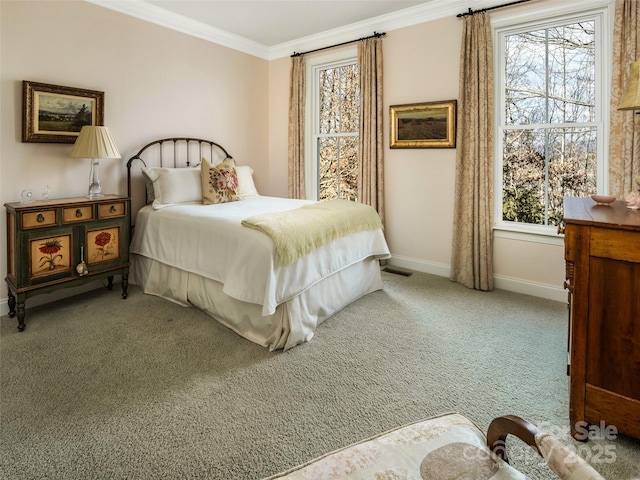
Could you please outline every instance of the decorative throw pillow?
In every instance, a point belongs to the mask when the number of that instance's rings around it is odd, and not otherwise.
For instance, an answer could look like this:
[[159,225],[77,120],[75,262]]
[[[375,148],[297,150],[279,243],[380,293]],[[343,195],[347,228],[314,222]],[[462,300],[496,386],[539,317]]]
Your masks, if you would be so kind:
[[202,196],[203,204],[216,204],[236,201],[240,199],[238,195],[238,178],[235,167],[235,161],[231,158],[226,159],[222,162],[213,166],[209,160],[203,158],[201,164]]

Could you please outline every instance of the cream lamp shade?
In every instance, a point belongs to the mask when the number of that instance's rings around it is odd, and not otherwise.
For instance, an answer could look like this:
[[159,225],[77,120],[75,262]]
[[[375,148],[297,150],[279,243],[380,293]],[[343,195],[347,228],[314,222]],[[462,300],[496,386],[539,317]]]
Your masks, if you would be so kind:
[[632,63],[629,68],[629,73],[627,83],[627,87],[623,96],[619,110],[640,110],[640,60],[639,60]]
[[83,126],[70,153],[70,158],[88,158],[92,159],[91,174],[91,182],[89,187],[88,196],[91,198],[102,196],[101,191],[101,185],[98,177],[99,163],[99,159],[104,158],[122,158],[112,138],[107,127],[101,126]]

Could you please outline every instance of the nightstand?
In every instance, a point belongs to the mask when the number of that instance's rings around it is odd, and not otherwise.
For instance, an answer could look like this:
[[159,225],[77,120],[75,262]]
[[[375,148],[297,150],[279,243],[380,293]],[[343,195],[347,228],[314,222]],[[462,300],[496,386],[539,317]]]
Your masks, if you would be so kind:
[[[107,195],[97,198],[81,197],[23,203],[17,202],[5,204],[7,215],[7,241],[8,269],[7,276],[9,316],[14,318],[17,310],[18,328],[21,332],[25,327],[25,303],[27,299],[38,294],[51,292],[61,288],[78,286],[100,278],[108,278],[108,288],[112,290],[114,274],[122,274],[122,298],[127,299],[129,260],[130,197],[116,195]],[[86,268],[77,267],[84,260]]]

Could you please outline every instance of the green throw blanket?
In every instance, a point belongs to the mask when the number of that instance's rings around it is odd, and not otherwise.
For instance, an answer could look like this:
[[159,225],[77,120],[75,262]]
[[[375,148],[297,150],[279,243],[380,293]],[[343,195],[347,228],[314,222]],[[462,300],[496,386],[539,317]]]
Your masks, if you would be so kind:
[[270,236],[274,241],[278,258],[282,265],[286,265],[309,253],[327,243],[344,236],[354,233],[382,228],[382,224],[379,216],[373,207],[359,203],[340,199],[326,201],[307,205],[288,211],[261,214],[250,217],[242,221],[243,226],[256,229]]

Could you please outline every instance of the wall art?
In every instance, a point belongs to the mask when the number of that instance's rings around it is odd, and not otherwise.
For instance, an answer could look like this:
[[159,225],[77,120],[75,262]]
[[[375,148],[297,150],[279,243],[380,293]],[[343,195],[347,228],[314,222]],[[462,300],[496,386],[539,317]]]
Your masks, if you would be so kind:
[[74,143],[83,125],[100,126],[104,124],[104,92],[33,82],[24,80],[23,85],[23,124],[22,141],[40,143]]
[[455,148],[456,122],[456,99],[447,101],[420,103],[390,106],[390,148]]

